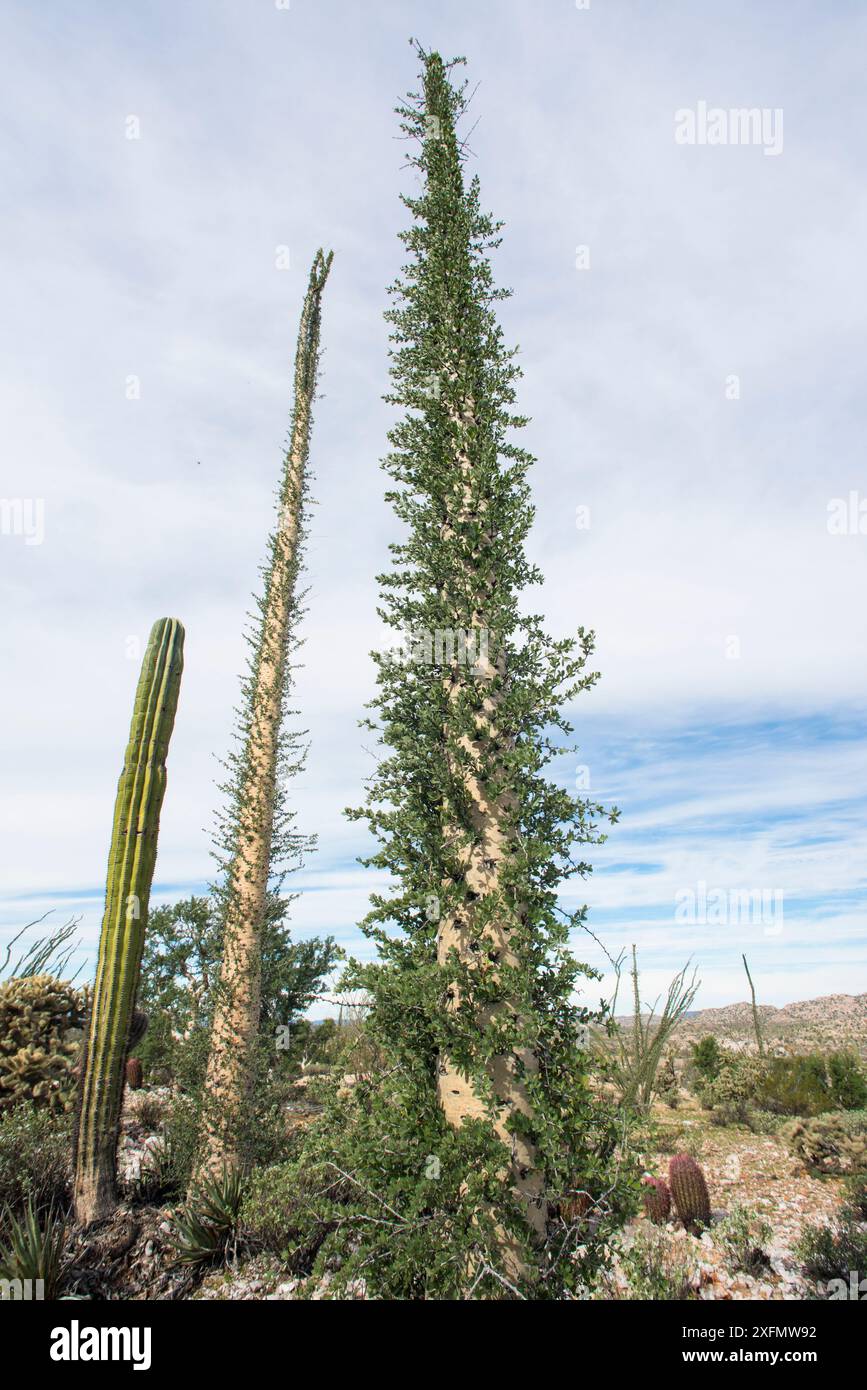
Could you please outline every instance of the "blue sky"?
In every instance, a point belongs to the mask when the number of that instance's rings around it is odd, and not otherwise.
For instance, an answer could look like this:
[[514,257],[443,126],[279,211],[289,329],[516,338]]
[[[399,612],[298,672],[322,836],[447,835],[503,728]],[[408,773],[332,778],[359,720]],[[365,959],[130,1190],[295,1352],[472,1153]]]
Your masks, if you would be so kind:
[[[263,549],[288,415],[291,355],[309,258],[320,243],[336,251],[325,303],[322,392],[313,445],[317,500],[308,555],[310,596],[297,698],[312,750],[296,792],[301,827],[319,835],[320,851],[297,879],[296,932],[330,931],[353,950],[372,877],[355,864],[364,833],[344,820],[371,762],[355,724],[373,687],[369,649],[381,642],[373,579],[396,532],[379,467],[389,421],[384,289],[399,266],[400,192],[413,189],[392,108],[417,75],[408,36],[468,58],[475,125],[470,142],[486,205],[507,223],[495,271],[516,293],[502,308],[507,339],[520,344],[537,516],[530,547],[547,580],[534,600],[554,632],[594,627],[601,682],[572,711],[581,753],[562,757],[554,774],[571,784],[584,765],[593,792],[622,810],[587,886],[571,884],[563,906],[588,901],[591,925],[613,955],[636,940],[652,998],[691,954],[702,978],[699,1006],[744,998],[743,950],[768,1003],[867,988],[867,617],[867,533],[830,534],[828,504],[867,491],[864,460],[865,174],[864,10],[857,5],[634,3],[374,3],[160,3],[5,6],[0,22],[3,187],[10,212],[0,230],[6,311],[0,329],[0,384],[4,437],[0,497],[44,502],[44,541],[0,533],[0,615],[7,666],[1,692],[0,940],[51,905],[58,921],[77,911],[89,960],[97,936],[112,803],[137,672],[135,653],[156,615],[175,613],[187,626],[187,665],[171,757],[154,898],[161,902],[205,883],[218,757],[227,747],[243,654],[242,629]],[[758,146],[680,146],[674,113],[701,103],[783,110],[783,150],[771,158]],[[676,903],[703,884],[707,893],[783,892],[783,914],[770,922],[676,920]],[[601,967],[605,955],[585,937],[575,949]]]

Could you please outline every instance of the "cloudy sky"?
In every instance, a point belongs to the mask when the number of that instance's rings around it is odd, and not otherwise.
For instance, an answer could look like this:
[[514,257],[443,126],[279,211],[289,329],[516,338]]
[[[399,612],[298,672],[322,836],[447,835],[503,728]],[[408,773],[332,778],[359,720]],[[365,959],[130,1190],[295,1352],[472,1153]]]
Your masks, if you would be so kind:
[[[743,950],[767,1003],[867,989],[867,482],[863,438],[867,217],[863,5],[782,0],[698,7],[689,0],[442,1],[193,0],[125,6],[79,4],[6,4],[0,17],[3,301],[0,599],[5,675],[0,685],[0,941],[49,907],[56,923],[78,914],[88,972],[97,938],[113,799],[143,642],[154,618],[173,613],[187,626],[186,669],[171,754],[154,898],[166,902],[207,882],[217,757],[227,749],[244,650],[242,634],[268,527],[290,405],[291,356],[309,260],[320,243],[336,251],[324,307],[322,388],[313,445],[317,500],[308,555],[310,595],[298,696],[312,751],[296,792],[301,828],[319,836],[319,851],[297,880],[296,934],[330,931],[354,951],[368,950],[356,927],[373,880],[354,863],[367,841],[344,817],[372,763],[355,725],[373,685],[369,649],[380,642],[374,577],[396,532],[379,466],[389,421],[384,289],[400,264],[401,193],[414,187],[392,108],[417,77],[409,37],[467,59],[473,97],[470,146],[486,205],[508,224],[495,269],[516,294],[502,309],[507,338],[520,345],[537,511],[531,547],[547,578],[540,602],[555,633],[594,627],[602,681],[573,711],[581,753],[562,757],[554,773],[622,809],[588,884],[572,884],[563,905],[591,904],[590,924],[612,955],[636,941],[651,999],[691,955],[701,974],[700,1007],[744,998]],[[767,138],[736,144],[730,110],[764,110]],[[585,935],[574,943],[582,958],[604,966],[602,950]],[[695,113],[696,144],[678,141],[684,111]]]

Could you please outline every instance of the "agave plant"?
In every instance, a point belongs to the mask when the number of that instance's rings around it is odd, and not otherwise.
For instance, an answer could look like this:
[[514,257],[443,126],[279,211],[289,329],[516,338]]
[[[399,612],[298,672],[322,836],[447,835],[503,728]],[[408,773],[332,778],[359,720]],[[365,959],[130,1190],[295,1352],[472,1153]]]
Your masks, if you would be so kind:
[[222,1258],[235,1241],[241,1204],[244,1193],[244,1181],[238,1169],[230,1168],[217,1175],[207,1175],[200,1180],[186,1206],[176,1213],[172,1238],[172,1263],[176,1265],[197,1265]]
[[66,1218],[53,1204],[41,1216],[34,1207],[29,1200],[22,1215],[16,1215],[7,1208],[2,1221],[8,1232],[8,1244],[0,1252],[0,1276],[3,1280],[42,1285],[39,1297],[49,1301],[56,1298],[68,1265],[65,1255],[66,1233]]

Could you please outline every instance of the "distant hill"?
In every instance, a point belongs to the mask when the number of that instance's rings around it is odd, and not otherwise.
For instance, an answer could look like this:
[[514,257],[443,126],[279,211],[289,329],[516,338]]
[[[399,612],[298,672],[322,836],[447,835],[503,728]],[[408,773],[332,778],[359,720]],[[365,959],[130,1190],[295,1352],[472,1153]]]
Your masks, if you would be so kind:
[[[867,1056],[867,993],[856,995],[835,994],[791,1003],[781,1008],[765,1005],[758,1006],[763,1034],[768,1042],[779,1042],[798,1049],[816,1047],[827,1049],[852,1048]],[[755,1035],[750,1002],[740,1002],[719,1008],[698,1011],[685,1021],[679,1031],[682,1039],[692,1041],[707,1034],[714,1034],[721,1041],[750,1042]]]
[[[779,1008],[769,1005],[758,1005],[763,1034],[769,1043],[777,1042],[798,1050],[817,1047],[823,1050],[852,1048],[867,1058],[867,993],[856,995],[835,994],[792,1003]],[[751,1003],[744,1001],[717,1008],[693,1011],[685,1018],[677,1031],[677,1039],[682,1044],[709,1034],[736,1044],[751,1044],[755,1037]],[[618,1021],[628,1025],[628,1017]]]

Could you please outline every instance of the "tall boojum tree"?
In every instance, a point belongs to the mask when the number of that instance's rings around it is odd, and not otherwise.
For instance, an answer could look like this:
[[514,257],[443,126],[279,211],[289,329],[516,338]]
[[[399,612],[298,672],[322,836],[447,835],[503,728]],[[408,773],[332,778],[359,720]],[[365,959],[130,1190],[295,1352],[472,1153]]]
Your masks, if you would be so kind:
[[548,1199],[565,1188],[585,1096],[580,1026],[588,1014],[572,1001],[578,978],[592,974],[568,953],[569,932],[583,921],[583,910],[564,919],[556,903],[560,880],[590,868],[571,854],[575,844],[597,841],[604,808],[554,786],[542,771],[556,753],[555,731],[571,732],[563,713],[566,702],[597,679],[585,667],[594,639],[580,627],[576,640],[554,640],[521,604],[522,591],[542,578],[524,552],[533,513],[526,476],[533,460],[511,437],[526,421],[513,411],[519,369],[496,321],[495,305],[509,293],[494,284],[488,253],[499,244],[500,226],[480,210],[478,179],[464,180],[465,151],[455,129],[467,99],[439,54],[421,51],[424,89],[398,109],[422,191],[404,199],[413,223],[401,236],[410,257],[392,291],[392,403],[403,409],[384,465],[396,485],[387,495],[408,533],[393,549],[393,570],[381,576],[382,618],[405,639],[405,659],[379,654],[374,726],[388,749],[369,784],[366,806],[350,814],[365,818],[381,845],[366,862],[392,875],[394,891],[376,898],[362,927],[379,945],[380,964],[361,973],[372,1000],[370,1025],[395,1058],[419,1108],[435,1093],[448,1126],[482,1121],[500,1143],[502,1192],[502,1268],[513,1276],[526,1270],[525,1252],[545,1239]]
[[293,415],[278,500],[278,522],[269,544],[269,559],[264,571],[264,591],[251,640],[250,670],[243,683],[243,704],[237,736],[241,749],[229,757],[228,809],[221,825],[219,858],[225,875],[221,888],[224,913],[223,957],[214,1010],[203,1110],[202,1139],[197,1176],[243,1166],[245,1121],[260,1014],[261,931],[269,891],[273,891],[286,864],[296,862],[304,842],[293,828],[294,817],[285,804],[285,783],[304,763],[299,734],[285,727],[291,680],[290,660],[301,603],[298,585],[308,492],[307,468],[318,367],[322,295],[333,257],[318,251],[313,263],[302,311],[295,362]]

